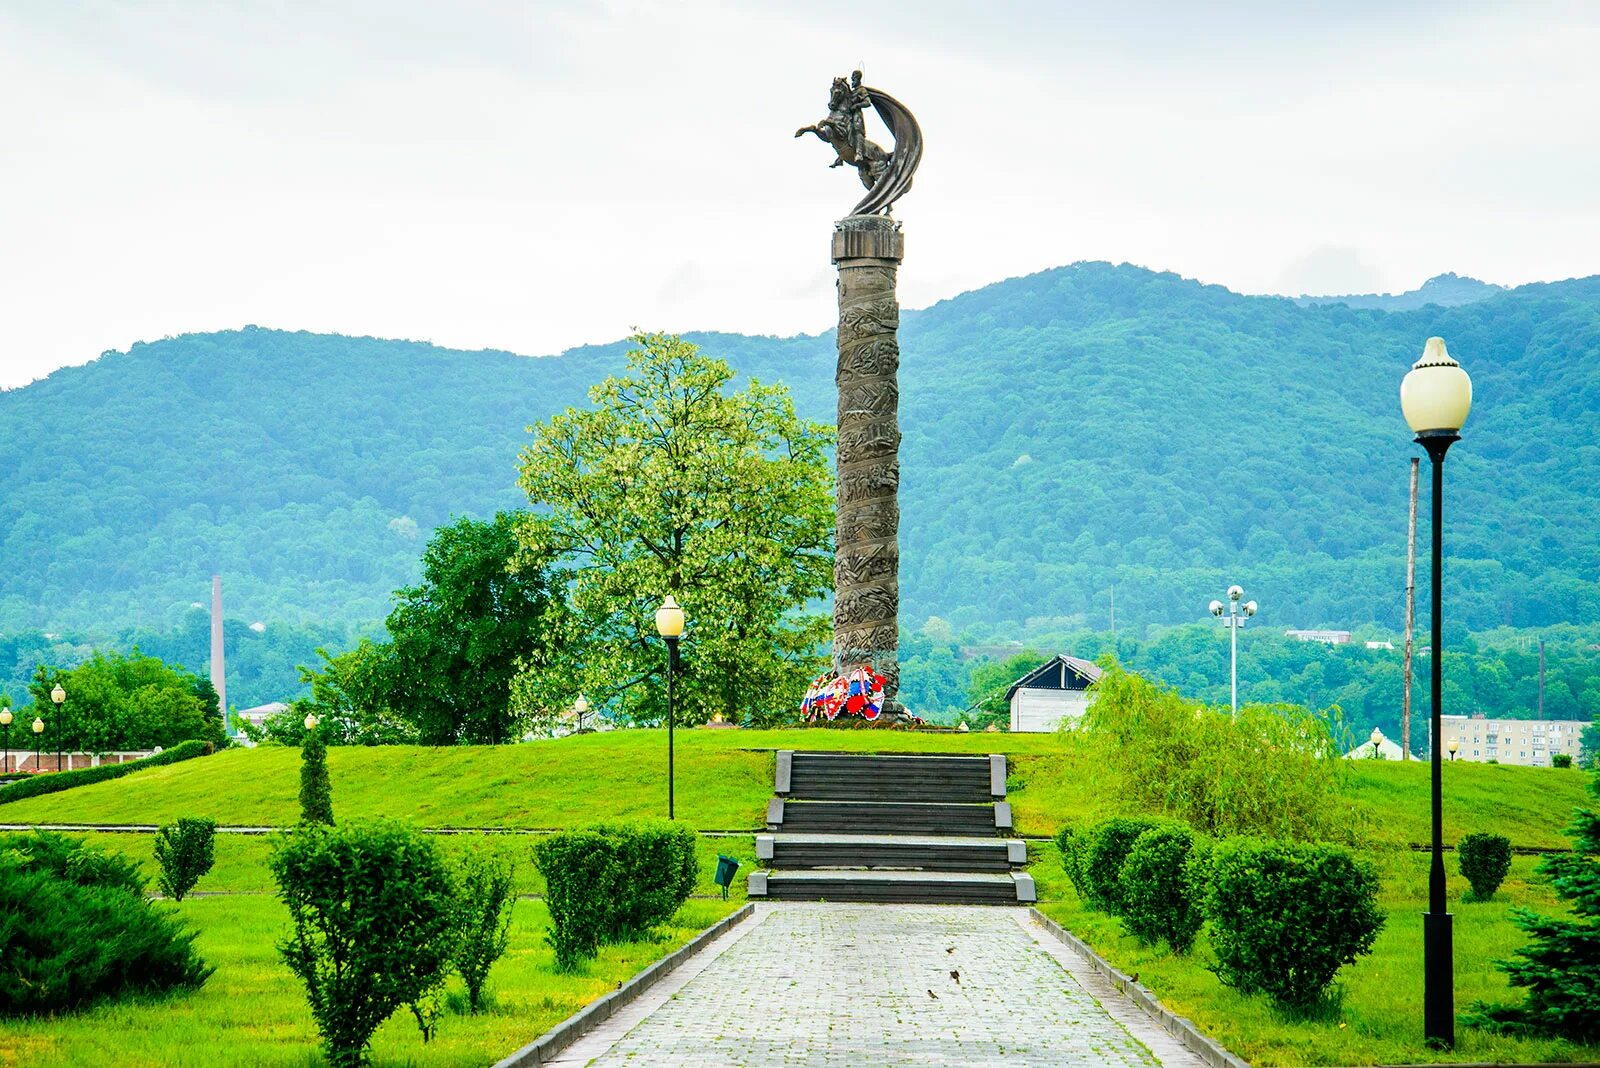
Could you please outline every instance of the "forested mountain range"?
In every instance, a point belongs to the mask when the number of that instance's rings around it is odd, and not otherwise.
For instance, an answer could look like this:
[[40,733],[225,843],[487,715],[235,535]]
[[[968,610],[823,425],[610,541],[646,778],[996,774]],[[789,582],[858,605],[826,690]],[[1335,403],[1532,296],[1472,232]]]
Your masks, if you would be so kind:
[[[1105,626],[1113,584],[1119,626],[1191,620],[1232,581],[1244,584],[1270,626],[1397,626],[1402,616],[1407,461],[1415,451],[1398,409],[1398,382],[1430,334],[1441,334],[1475,379],[1476,407],[1450,462],[1447,593],[1451,625],[1468,629],[1592,622],[1600,617],[1600,533],[1593,489],[1600,481],[1600,278],[1523,287],[1465,305],[1388,311],[1244,295],[1136,267],[1085,262],[996,284],[902,316],[903,621],[913,627],[931,615],[1004,634]],[[621,367],[619,343],[542,357],[253,328],[143,343],[0,396],[0,629],[57,628],[110,636],[128,627],[177,628],[219,570],[231,618],[368,627],[387,613],[389,591],[413,580],[425,536],[451,515],[518,506],[514,464],[527,424],[584,400],[586,387]],[[741,373],[790,385],[804,414],[832,421],[833,337],[693,336]]]

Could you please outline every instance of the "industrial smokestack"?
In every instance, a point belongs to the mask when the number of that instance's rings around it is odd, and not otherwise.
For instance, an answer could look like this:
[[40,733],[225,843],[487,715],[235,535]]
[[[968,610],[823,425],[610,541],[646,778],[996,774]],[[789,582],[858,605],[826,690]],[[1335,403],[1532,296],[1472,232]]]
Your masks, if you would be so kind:
[[225,674],[222,602],[222,581],[220,575],[213,575],[212,583],[211,631],[210,679],[218,696],[219,710],[226,724],[227,708]]

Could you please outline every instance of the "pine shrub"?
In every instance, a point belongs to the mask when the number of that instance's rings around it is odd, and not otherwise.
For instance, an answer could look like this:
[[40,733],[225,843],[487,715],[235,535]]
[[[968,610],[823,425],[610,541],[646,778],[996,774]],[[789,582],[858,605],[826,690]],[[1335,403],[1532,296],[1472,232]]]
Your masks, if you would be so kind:
[[512,910],[515,900],[514,866],[484,850],[474,849],[462,856],[457,876],[459,932],[453,962],[467,987],[469,1011],[474,1015],[480,1011],[482,995],[489,971],[507,948]]
[[357,822],[334,826],[307,821],[276,841],[270,863],[283,901],[288,907],[293,928],[277,946],[283,960],[306,987],[312,1015],[319,1029],[327,1062],[335,1068],[361,1065],[373,1032],[401,1006],[418,1004],[441,983],[451,961],[458,932],[456,895],[448,867],[427,835],[389,822]]
[[1158,825],[1158,821],[1134,817],[1115,817],[1099,823],[1089,832],[1083,863],[1084,880],[1088,894],[1087,904],[1098,910],[1117,917],[1123,914],[1124,904],[1121,877],[1122,866],[1137,839],[1147,831]]
[[535,860],[546,881],[546,902],[552,921],[547,937],[555,950],[557,967],[569,971],[597,955],[599,945],[635,939],[652,927],[671,918],[688,898],[697,878],[696,836],[692,830],[679,824],[655,821],[634,825],[609,825],[548,835],[535,844]]
[[212,972],[192,949],[195,936],[169,908],[144,899],[143,881],[130,863],[59,835],[0,836],[0,1012],[0,1016],[34,1015],[60,1012],[115,998],[201,986]]
[[161,870],[157,882],[163,894],[181,902],[199,880],[212,869],[214,858],[215,821],[201,818],[180,818],[176,824],[164,825],[157,832],[153,852]]
[[[1524,1002],[1511,1006],[1476,1005],[1467,1022],[1495,1031],[1564,1038],[1589,1046],[1600,1042],[1600,812],[1578,808],[1568,835],[1574,839],[1573,853],[1546,856],[1538,868],[1549,879],[1557,894],[1571,905],[1571,918],[1547,917],[1522,908],[1512,910],[1513,922],[1532,939],[1499,967],[1508,973],[1510,985],[1528,990]],[[1590,791],[1600,799],[1599,775],[1590,782]]]
[[327,767],[326,746],[319,729],[308,730],[302,745],[301,781],[299,795],[302,822],[333,825],[334,819],[331,796],[331,783]]
[[1510,841],[1506,837],[1480,832],[1472,832],[1463,837],[1457,845],[1458,861],[1461,873],[1471,885],[1470,900],[1485,901],[1491,899],[1509,872],[1511,863]]
[[1246,993],[1264,992],[1277,1006],[1296,1012],[1308,1012],[1326,997],[1340,967],[1369,952],[1386,918],[1377,906],[1378,878],[1373,866],[1337,846],[1294,844],[1272,840],[1240,839],[1218,844],[1206,862],[1207,884],[1203,905],[1217,962],[1213,969],[1223,983]]
[[1134,842],[1120,870],[1123,923],[1144,945],[1153,945],[1165,938],[1173,951],[1181,955],[1189,952],[1204,920],[1201,904],[1202,885],[1196,884],[1194,864],[1197,842],[1193,832],[1182,824],[1162,824],[1144,832]]

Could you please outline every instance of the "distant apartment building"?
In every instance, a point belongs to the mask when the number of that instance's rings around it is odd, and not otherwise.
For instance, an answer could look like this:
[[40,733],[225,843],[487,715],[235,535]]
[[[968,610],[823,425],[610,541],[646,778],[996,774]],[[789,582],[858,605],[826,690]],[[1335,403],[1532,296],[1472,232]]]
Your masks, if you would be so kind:
[[1331,630],[1299,630],[1291,629],[1284,632],[1288,636],[1303,642],[1318,642],[1331,645],[1338,645],[1349,644],[1352,640],[1352,632]]
[[1457,749],[1454,759],[1531,766],[1551,766],[1551,755],[1568,754],[1576,762],[1579,758],[1582,733],[1590,721],[1536,720],[1490,718],[1482,714],[1469,716],[1441,716],[1442,754],[1446,760],[1451,759],[1449,748],[1451,742],[1456,741]]

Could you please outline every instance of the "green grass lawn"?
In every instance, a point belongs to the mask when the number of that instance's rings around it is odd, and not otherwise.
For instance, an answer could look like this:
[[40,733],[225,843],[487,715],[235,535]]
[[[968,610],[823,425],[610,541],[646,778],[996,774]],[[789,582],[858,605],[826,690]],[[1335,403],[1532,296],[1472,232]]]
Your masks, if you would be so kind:
[[[1385,849],[1369,855],[1379,866],[1382,883],[1380,902],[1388,917],[1371,954],[1340,971],[1338,981],[1344,996],[1335,1017],[1300,1021],[1274,1010],[1263,997],[1242,995],[1222,985],[1205,964],[1212,959],[1205,931],[1188,957],[1175,957],[1163,947],[1145,947],[1124,932],[1119,921],[1082,906],[1064,875],[1055,846],[1041,843],[1034,848],[1031,868],[1046,900],[1039,908],[1153,991],[1167,1006],[1255,1065],[1342,1065],[1450,1061],[1519,1063],[1598,1060],[1600,1050],[1559,1041],[1508,1039],[1457,1024],[1457,1048],[1448,1054],[1428,1050],[1422,1039],[1422,914],[1427,898],[1428,854]],[[1453,856],[1446,858],[1453,923],[1457,1020],[1474,1001],[1520,1001],[1493,962],[1511,955],[1527,938],[1509,922],[1513,902],[1553,914],[1566,911],[1534,869],[1536,857],[1514,857],[1511,874],[1493,900],[1480,903],[1461,900],[1468,884],[1459,875]]]
[[[1044,909],[1152,988],[1169,1006],[1254,1062],[1265,1064],[1365,1064],[1438,1059],[1421,1044],[1421,924],[1427,857],[1404,847],[1429,837],[1428,765],[1356,760],[1346,768],[1353,843],[1379,863],[1389,920],[1372,955],[1340,973],[1346,996],[1337,1019],[1297,1022],[1225,987],[1203,966],[1209,951],[1205,936],[1187,960],[1136,945],[1115,920],[1081,909],[1064,877],[1054,845],[1036,841],[1030,854]],[[60,1020],[0,1026],[0,1063],[72,1063],[63,1049],[81,1047],[130,1064],[164,1063],[213,1032],[235,1060],[196,1059],[193,1063],[314,1064],[301,992],[270,951],[283,922],[267,865],[270,840],[262,836],[218,835],[215,868],[196,889],[240,894],[181,903],[203,930],[202,950],[223,968],[202,994],[131,1007],[110,1007]],[[336,748],[329,752],[335,811],[341,817],[385,816],[421,826],[551,828],[665,814],[665,732],[621,731],[497,748]],[[772,791],[773,749],[909,752],[1010,753],[1009,793],[1019,833],[1041,835],[1112,813],[1099,776],[1069,738],[1056,735],[950,734],[856,731],[684,731],[677,733],[677,816],[695,829],[743,832],[700,841],[701,877],[695,894],[711,897],[715,854],[724,851],[742,862],[730,905],[744,898],[745,875],[754,868],[753,839]],[[233,825],[291,825],[297,817],[299,750],[266,747],[222,753],[104,783],[0,806],[0,821],[11,823],[159,823],[199,814]],[[584,986],[553,977],[537,929],[544,917],[538,901],[523,901],[513,959],[496,975],[503,1011],[482,1021],[450,1018],[438,1045],[422,1050],[409,1018],[388,1025],[380,1037],[379,1058],[419,1064],[482,1062],[520,1045],[582,1003]],[[1589,802],[1582,771],[1460,764],[1445,768],[1445,836],[1449,842],[1474,829],[1503,833],[1519,846],[1563,847],[1573,808]],[[1458,1005],[1512,997],[1493,960],[1508,955],[1525,940],[1507,919],[1512,903],[1556,910],[1548,886],[1532,875],[1533,858],[1518,857],[1506,886],[1493,903],[1455,903]],[[1462,1027],[1455,1060],[1597,1060],[1597,1051],[1558,1043],[1498,1039]],[[544,889],[531,860],[532,835],[440,836],[440,846],[451,853],[477,841],[517,861],[519,891],[536,896]],[[591,986],[598,993],[648,958],[636,948],[597,965]],[[153,877],[150,835],[99,833],[92,839],[143,861]],[[1454,900],[1465,888],[1451,854],[1447,860]],[[725,908],[720,901],[690,902],[706,918]],[[120,1045],[101,1032],[138,1035]]]
[[[595,734],[502,747],[338,747],[328,750],[336,813],[341,817],[386,816],[422,826],[552,828],[666,814],[665,732],[641,730]],[[1010,753],[1010,796],[1019,833],[1051,835],[1065,823],[1099,819],[1106,803],[1084,758],[1060,735],[958,734],[849,730],[680,731],[676,739],[677,818],[700,830],[759,830],[772,789],[773,751],[780,748],[920,752]],[[184,816],[208,816],[223,824],[284,826],[298,819],[298,749],[265,747],[229,751],[115,780],[0,806],[0,821],[12,823],[163,823]],[[1460,763],[1445,769],[1445,834],[1448,842],[1471,830],[1495,830],[1521,846],[1565,846],[1562,832],[1574,807],[1584,801],[1584,775],[1579,771]],[[1428,840],[1428,773],[1426,764],[1353,760],[1349,769],[1352,816],[1363,819],[1367,837],[1390,845]]]
[[[111,1004],[56,1018],[0,1021],[0,1064],[37,1066],[100,1065],[141,1068],[189,1065],[211,1068],[300,1068],[321,1063],[318,1038],[307,1009],[303,987],[278,958],[273,943],[288,928],[287,910],[270,896],[192,898],[174,906],[198,928],[197,948],[216,972],[199,991]],[[548,919],[541,903],[523,900],[516,904],[509,949],[490,975],[491,1010],[476,1017],[455,1013],[444,1016],[434,1041],[424,1046],[410,1013],[404,1008],[378,1030],[371,1051],[377,1065],[478,1066],[496,1061],[684,943],[738,905],[732,903],[691,901],[658,935],[661,940],[604,947],[599,958],[580,974],[564,975],[554,972],[552,952],[543,939]],[[459,978],[453,980],[454,1001],[465,1001]]]

